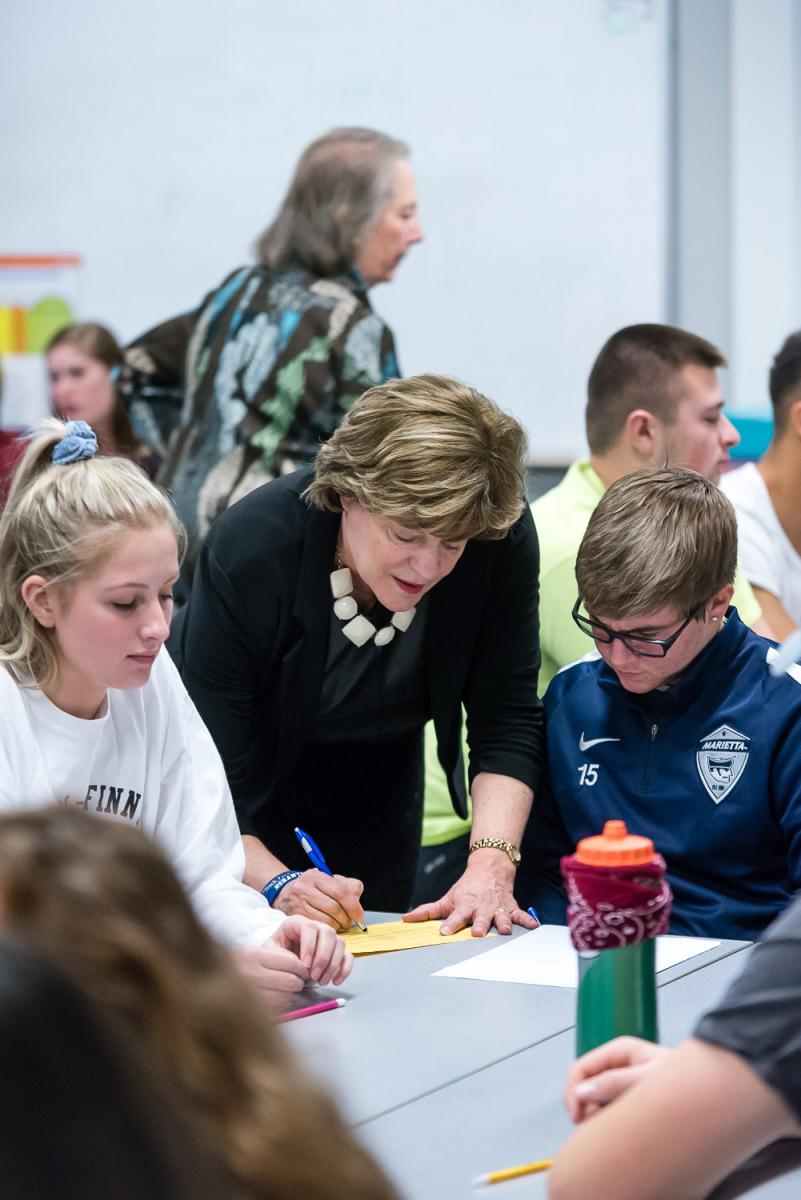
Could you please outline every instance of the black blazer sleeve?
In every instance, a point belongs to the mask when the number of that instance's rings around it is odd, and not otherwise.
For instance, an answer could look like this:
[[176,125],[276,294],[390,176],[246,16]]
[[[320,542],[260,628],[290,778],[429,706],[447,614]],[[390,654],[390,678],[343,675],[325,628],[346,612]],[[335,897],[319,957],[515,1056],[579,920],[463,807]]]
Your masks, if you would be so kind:
[[537,695],[537,679],[540,662],[538,608],[539,547],[529,506],[503,540],[496,544],[496,551],[465,686],[463,699],[467,714],[467,733],[470,756],[468,775],[471,784],[478,772],[490,772],[510,776],[534,788],[542,771],[544,731],[542,707]]

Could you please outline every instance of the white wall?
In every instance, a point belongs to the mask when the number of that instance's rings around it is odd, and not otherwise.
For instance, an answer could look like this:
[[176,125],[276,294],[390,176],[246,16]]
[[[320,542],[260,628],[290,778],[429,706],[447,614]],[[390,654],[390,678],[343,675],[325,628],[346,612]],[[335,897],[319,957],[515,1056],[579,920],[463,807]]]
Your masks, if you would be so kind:
[[336,124],[359,123],[384,129],[411,142],[428,241],[413,252],[393,285],[374,291],[374,303],[395,329],[403,371],[451,372],[488,391],[529,425],[534,459],[567,458],[583,445],[583,389],[590,364],[605,336],[624,323],[665,318],[668,0],[407,0],[403,6],[369,0],[227,0],[143,0],[125,7],[94,0],[4,0],[0,56],[0,104],[19,118],[4,125],[0,180],[5,212],[0,252],[76,251],[84,257],[82,317],[106,320],[124,340],[195,302],[229,270],[247,258],[251,241],[273,214],[300,148],[317,133]]
[[787,333],[801,326],[801,218],[799,186],[801,111],[799,84],[799,53],[801,49],[801,7],[796,0],[733,0],[732,9],[731,78],[732,221],[731,242],[732,319],[731,326],[731,403],[736,409],[752,413],[770,413],[766,378],[771,360]]
[[731,363],[726,388],[730,408],[735,412],[769,416],[767,376],[771,359],[787,334],[801,325],[801,84],[801,0],[675,0],[678,23],[675,190],[678,211],[675,232],[677,273],[676,304],[668,306],[671,318],[719,343]]

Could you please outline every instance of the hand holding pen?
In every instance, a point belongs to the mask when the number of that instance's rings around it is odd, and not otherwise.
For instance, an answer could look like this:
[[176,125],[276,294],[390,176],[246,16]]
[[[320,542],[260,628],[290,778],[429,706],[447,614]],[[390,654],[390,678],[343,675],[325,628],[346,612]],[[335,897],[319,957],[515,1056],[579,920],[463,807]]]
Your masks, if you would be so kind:
[[280,906],[284,911],[306,916],[338,928],[349,928],[354,924],[367,933],[363,919],[364,915],[360,900],[364,885],[358,880],[333,874],[319,848],[311,836],[297,827],[295,832],[299,842],[313,867],[285,887],[279,895],[285,901]]

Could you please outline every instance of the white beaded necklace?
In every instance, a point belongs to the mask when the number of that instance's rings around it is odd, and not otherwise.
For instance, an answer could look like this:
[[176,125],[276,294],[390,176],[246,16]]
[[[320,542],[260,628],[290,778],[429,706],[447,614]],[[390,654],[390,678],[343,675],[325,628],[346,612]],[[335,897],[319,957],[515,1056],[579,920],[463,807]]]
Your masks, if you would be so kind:
[[416,608],[394,613],[389,625],[379,630],[364,616],[358,613],[357,603],[353,595],[353,581],[350,569],[341,565],[340,551],[338,546],[337,551],[337,569],[330,573],[330,584],[334,601],[333,610],[338,619],[349,622],[340,630],[351,642],[360,647],[373,639],[378,646],[387,645],[394,637],[396,629],[402,632],[408,630],[416,614]]

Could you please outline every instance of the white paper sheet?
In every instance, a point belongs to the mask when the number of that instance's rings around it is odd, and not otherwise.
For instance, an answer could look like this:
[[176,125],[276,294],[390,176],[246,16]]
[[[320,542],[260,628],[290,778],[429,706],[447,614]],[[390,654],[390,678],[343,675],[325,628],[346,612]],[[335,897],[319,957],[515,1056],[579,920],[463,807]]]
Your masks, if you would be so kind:
[[[578,981],[577,957],[566,926],[544,926],[512,939],[484,953],[437,971],[434,975],[492,981],[576,988]],[[661,971],[718,946],[720,941],[682,936],[662,936],[657,938],[656,957],[656,970]]]

